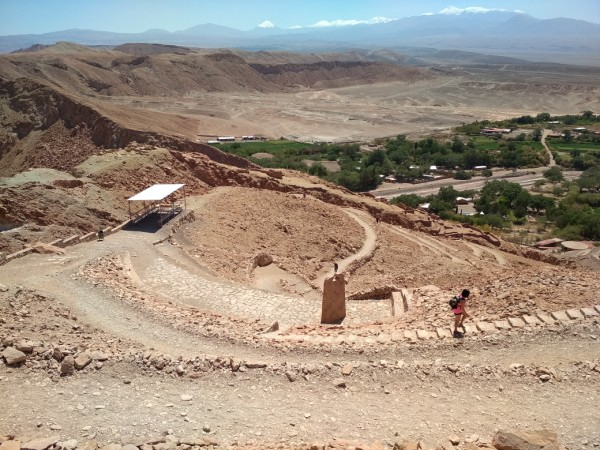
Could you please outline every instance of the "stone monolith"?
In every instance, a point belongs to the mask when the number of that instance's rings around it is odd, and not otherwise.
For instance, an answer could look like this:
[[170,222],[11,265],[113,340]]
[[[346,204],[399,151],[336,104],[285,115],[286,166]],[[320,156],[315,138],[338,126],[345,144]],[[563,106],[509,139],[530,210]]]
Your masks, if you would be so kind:
[[340,323],[346,317],[345,290],[345,279],[343,274],[337,274],[333,276],[326,278],[324,282],[323,293],[321,323],[330,324]]

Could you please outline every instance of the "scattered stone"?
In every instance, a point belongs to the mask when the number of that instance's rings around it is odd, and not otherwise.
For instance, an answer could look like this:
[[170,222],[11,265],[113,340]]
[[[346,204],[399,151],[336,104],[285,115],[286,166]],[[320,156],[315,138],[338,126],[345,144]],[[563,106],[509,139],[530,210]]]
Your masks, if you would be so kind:
[[255,264],[260,267],[264,267],[269,265],[273,263],[273,259],[271,255],[264,253],[260,253],[254,257],[254,264]]
[[92,358],[97,361],[101,361],[102,362],[108,360],[108,355],[102,352],[95,352],[92,354]]
[[341,373],[345,376],[349,376],[352,373],[353,369],[353,365],[351,364],[346,364],[342,369]]
[[289,381],[292,382],[296,381],[297,377],[296,373],[292,371],[286,371],[285,374]]
[[401,443],[395,443],[393,449],[394,450],[419,450],[419,446],[418,442],[414,441],[405,441]]
[[193,397],[191,395],[183,394],[180,397],[180,398],[182,401],[191,401]]
[[59,441],[59,436],[50,436],[52,437],[42,438],[36,439],[26,443],[21,446],[21,450],[45,450],[54,445]]
[[279,330],[279,325],[278,321],[276,321],[272,323],[269,328],[264,331],[264,333],[269,333],[274,332]]
[[448,439],[452,445],[457,446],[458,446],[460,442],[460,438],[458,435],[454,434],[448,437]]
[[69,355],[65,357],[64,358],[60,367],[60,371],[61,375],[65,376],[68,375],[72,375],[75,371],[75,360],[73,356]]
[[31,342],[27,341],[23,341],[16,345],[16,349],[22,352],[26,353],[30,353],[34,350],[35,344]]
[[78,370],[82,370],[88,365],[92,362],[92,358],[89,354],[85,353],[81,353],[75,358],[74,363],[74,367]]
[[333,385],[336,387],[341,388],[345,388],[346,386],[346,380],[342,378],[337,378],[333,380]]
[[26,361],[27,357],[25,353],[12,347],[8,347],[2,352],[2,356],[5,360],[7,365],[13,365],[21,363]]
[[0,444],[0,450],[20,450],[21,448],[21,441],[17,440],[6,440]]
[[263,368],[267,367],[267,364],[263,362],[245,362],[244,364],[246,368],[252,369]]
[[71,439],[66,441],[60,442],[59,441],[58,446],[62,448],[62,450],[74,450],[76,449],[78,445],[78,441],[74,439]]
[[208,425],[204,425],[203,428],[202,428],[205,433],[210,433],[211,429]]
[[58,348],[54,348],[53,351],[52,356],[56,361],[60,362],[63,360],[64,356],[64,355],[60,349]]
[[77,450],[96,450],[98,446],[98,444],[96,440],[92,438],[93,439],[89,440],[78,446]]
[[556,433],[548,430],[539,430],[541,431],[519,432],[512,433],[505,431],[498,431],[493,439],[492,445],[498,450],[559,450]]
[[122,450],[122,446],[119,444],[113,443],[111,443],[101,447],[100,450]]

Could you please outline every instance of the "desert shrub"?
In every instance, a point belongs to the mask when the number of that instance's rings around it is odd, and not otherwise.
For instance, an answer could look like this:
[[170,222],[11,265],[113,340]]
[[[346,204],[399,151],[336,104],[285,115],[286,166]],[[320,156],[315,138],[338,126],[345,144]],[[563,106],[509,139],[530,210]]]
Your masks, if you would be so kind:
[[469,172],[462,170],[456,172],[453,178],[459,180],[468,180],[472,178],[471,172],[470,174]]
[[543,172],[543,176],[547,179],[553,182],[559,182],[564,180],[564,177],[561,169],[558,166],[554,166]]
[[425,199],[415,194],[404,194],[399,196],[398,196],[391,199],[390,203],[395,204],[401,203],[405,205],[413,208],[417,208],[419,204],[424,203]]
[[309,174],[320,177],[324,177],[327,176],[328,172],[326,167],[322,164],[317,162],[317,163],[312,164],[308,170]]

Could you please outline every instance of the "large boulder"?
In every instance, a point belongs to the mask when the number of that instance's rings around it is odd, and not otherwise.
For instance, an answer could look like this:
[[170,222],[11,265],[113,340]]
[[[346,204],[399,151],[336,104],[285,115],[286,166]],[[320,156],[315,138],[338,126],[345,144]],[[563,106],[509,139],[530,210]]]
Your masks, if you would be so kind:
[[501,431],[497,432],[493,439],[492,445],[498,450],[560,450],[557,439],[557,435],[554,431],[547,430],[515,432]]
[[7,365],[11,365],[18,364],[22,362],[26,361],[27,357],[25,353],[12,347],[8,347],[2,352],[2,356],[5,360]]

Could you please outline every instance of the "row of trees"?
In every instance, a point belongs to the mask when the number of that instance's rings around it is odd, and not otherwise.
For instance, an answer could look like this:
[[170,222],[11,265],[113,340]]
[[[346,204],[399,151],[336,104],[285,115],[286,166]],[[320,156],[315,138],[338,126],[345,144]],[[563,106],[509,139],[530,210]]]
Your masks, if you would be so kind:
[[[442,218],[480,226],[489,226],[493,228],[508,228],[513,224],[524,224],[529,216],[533,216],[540,222],[546,224],[554,229],[556,235],[568,239],[585,239],[600,240],[600,168],[587,169],[574,183],[563,182],[563,191],[568,193],[559,201],[549,196],[532,194],[518,184],[503,180],[495,180],[487,182],[474,201],[475,208],[480,214],[469,216],[457,214],[456,197],[471,197],[477,193],[473,191],[456,191],[452,186],[442,187],[436,195],[422,197],[412,194],[395,197],[391,203],[402,203],[412,207],[429,202],[429,211],[438,215]],[[544,172],[545,177],[552,181],[561,182],[562,174],[557,167]]]
[[578,115],[556,115],[554,116],[547,112],[540,113],[535,116],[528,115],[497,121],[491,121],[487,120],[477,121],[467,124],[463,124],[455,129],[458,132],[472,135],[479,134],[484,128],[493,127],[512,129],[518,128],[524,125],[537,125],[537,128],[547,127],[549,122],[560,122],[555,125],[565,125],[569,126],[576,125],[589,125],[600,121],[600,115],[594,115],[592,111],[585,111]]

